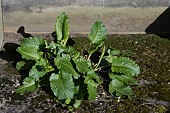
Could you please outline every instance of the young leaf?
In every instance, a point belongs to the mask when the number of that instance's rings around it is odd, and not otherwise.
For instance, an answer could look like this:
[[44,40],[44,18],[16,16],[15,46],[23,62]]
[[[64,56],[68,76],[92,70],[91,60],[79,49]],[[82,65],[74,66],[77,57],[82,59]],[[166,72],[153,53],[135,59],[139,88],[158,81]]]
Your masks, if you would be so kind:
[[114,48],[109,48],[107,52],[110,56],[114,56],[122,54],[121,53],[121,51]]
[[17,70],[21,70],[21,69],[26,63],[23,61],[21,61],[16,64],[16,68]]
[[84,73],[88,71],[89,69],[87,62],[83,57],[80,57],[80,58],[76,60],[76,67],[79,72]]
[[40,45],[45,45],[45,41],[43,39],[34,37],[29,37],[31,38],[26,38],[21,40],[20,45],[22,47],[18,47],[17,50],[22,56],[22,58],[24,58],[28,60],[38,60],[40,59],[39,48]]
[[55,28],[56,36],[58,37],[56,37],[58,42],[62,41],[64,46],[65,46],[69,37],[69,20],[67,15],[63,12],[64,13],[62,13],[58,16],[56,21]]
[[112,57],[112,63],[111,61],[112,65],[112,68],[111,66],[112,72],[122,73],[126,75],[132,75],[130,76],[138,75],[140,73],[140,69],[138,65],[133,61],[128,58],[122,57]]
[[101,21],[96,21],[92,27],[91,30],[91,32],[88,36],[89,39],[91,44],[96,45],[100,45],[101,44],[105,41],[107,33],[106,35],[106,29],[104,25],[103,25]]
[[75,102],[73,106],[77,109],[78,108],[79,108],[82,102],[82,100],[75,100]]
[[123,85],[123,83],[122,83],[118,80],[115,79],[114,81],[113,79],[109,85],[109,91],[112,95],[112,93],[116,93],[117,96],[122,97],[123,95],[128,96],[131,100],[131,98],[133,94],[133,93],[130,87],[129,86],[125,87]]
[[53,73],[50,78],[50,85],[53,92],[56,97],[61,100],[62,99],[72,99],[74,95],[74,84],[73,79],[71,75],[67,73],[62,71],[63,72],[58,73],[60,74],[55,74]]
[[60,70],[67,72],[67,73],[72,75],[75,79],[79,79],[77,78],[81,76],[76,72],[71,63],[70,60],[69,56],[64,56],[66,57],[58,57],[54,59],[55,64],[59,69]]
[[37,90],[39,85],[37,81],[36,83],[36,80],[34,78],[30,78],[28,77],[24,79],[23,84],[22,86],[21,86],[16,89],[16,93],[20,93],[23,94],[27,92],[33,92]]
[[87,88],[89,96],[88,97],[89,102],[90,101],[95,100],[95,99],[97,95],[97,88],[98,84],[93,81],[93,79],[92,79],[87,76],[86,75],[84,83],[87,84]]

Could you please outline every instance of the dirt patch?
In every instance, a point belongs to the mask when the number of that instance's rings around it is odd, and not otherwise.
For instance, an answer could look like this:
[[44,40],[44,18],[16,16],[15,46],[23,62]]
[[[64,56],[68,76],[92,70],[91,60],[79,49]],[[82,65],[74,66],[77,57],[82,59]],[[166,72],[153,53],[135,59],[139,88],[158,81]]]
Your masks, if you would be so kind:
[[[127,53],[123,56],[128,56],[137,62],[141,68],[141,73],[137,79],[139,80],[138,85],[132,86],[136,95],[136,98],[132,100],[124,99],[119,99],[118,97],[114,97],[108,94],[106,95],[101,95],[100,87],[98,91],[99,97],[96,101],[90,103],[84,99],[82,106],[74,112],[79,113],[127,113],[166,113],[170,112],[170,45],[170,40],[168,39],[160,38],[154,35],[113,35],[108,37],[105,45],[110,46],[119,49]],[[41,88],[38,92],[30,93],[24,95],[16,94],[14,91],[16,87],[20,84],[21,75],[14,67],[15,62],[19,59],[20,55],[17,53],[15,51],[18,46],[17,44],[22,37],[20,34],[5,33],[4,50],[0,52],[0,113],[7,113],[67,113],[68,111],[62,108],[58,103],[54,101],[52,96],[44,92]],[[74,45],[80,52],[82,48],[88,48],[88,41],[86,37],[80,36],[74,36],[73,39],[76,43]],[[51,40],[52,38],[51,34],[43,34],[35,36],[45,37],[47,39]],[[35,35],[34,33],[30,35]]]

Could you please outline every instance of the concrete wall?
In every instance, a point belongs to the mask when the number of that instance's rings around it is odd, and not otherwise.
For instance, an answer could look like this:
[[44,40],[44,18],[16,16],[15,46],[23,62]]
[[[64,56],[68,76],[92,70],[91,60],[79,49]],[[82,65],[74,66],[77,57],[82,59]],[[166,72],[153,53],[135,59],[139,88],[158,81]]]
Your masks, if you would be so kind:
[[[164,12],[169,10],[170,0],[2,0],[2,4],[4,15],[3,14],[4,22],[4,28],[5,32],[17,32],[18,28],[24,26],[27,32],[52,32],[54,29],[54,25],[56,17],[60,12],[65,12],[69,15],[71,28],[71,32],[78,33],[85,33],[90,31],[90,27],[93,22],[97,20],[102,20],[105,25],[106,25],[108,33],[145,33],[147,28]],[[169,18],[164,19],[164,25],[166,25],[166,22],[169,21]],[[161,22],[157,21],[160,23],[163,23]]]
[[[43,5],[47,6],[48,5],[59,6],[59,7],[63,6],[72,5],[85,6],[89,6],[106,7],[117,7],[124,6],[141,7],[149,7],[158,6],[156,7],[163,6],[169,6],[170,4],[170,0],[2,0],[3,6],[7,8],[4,10],[7,10],[11,8],[19,9],[20,8],[26,8],[30,6],[39,5]],[[15,7],[15,6],[19,6],[20,7]],[[14,7],[11,7],[12,6]]]
[[2,48],[3,36],[3,28],[2,15],[2,9],[1,5],[2,7],[1,2],[3,1],[0,0],[0,51]]

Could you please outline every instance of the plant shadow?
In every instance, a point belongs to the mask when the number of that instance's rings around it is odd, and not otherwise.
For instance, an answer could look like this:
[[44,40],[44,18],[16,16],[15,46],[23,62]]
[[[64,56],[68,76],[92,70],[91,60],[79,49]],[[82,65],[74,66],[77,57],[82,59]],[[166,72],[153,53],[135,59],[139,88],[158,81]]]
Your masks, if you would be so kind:
[[26,27],[22,26],[18,28],[20,29],[16,30],[18,31],[16,32],[20,34],[25,38],[33,37],[34,36],[29,33],[27,33],[25,32],[25,28]]
[[166,9],[156,20],[147,27],[145,31],[146,31],[147,34],[155,34],[162,38],[165,38],[170,39],[170,20],[169,22],[170,14],[170,7]]

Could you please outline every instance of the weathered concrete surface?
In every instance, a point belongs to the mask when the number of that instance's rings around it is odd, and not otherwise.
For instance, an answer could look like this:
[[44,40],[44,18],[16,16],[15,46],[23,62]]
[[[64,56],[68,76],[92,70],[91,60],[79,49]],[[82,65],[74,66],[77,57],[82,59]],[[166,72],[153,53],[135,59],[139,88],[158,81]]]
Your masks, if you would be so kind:
[[3,0],[0,0],[0,51],[2,47],[3,37],[3,28],[2,15],[2,6],[1,8],[2,4],[1,5],[2,1]]
[[107,8],[109,7],[102,8],[98,7],[76,6],[67,6],[63,7],[59,7],[53,8],[55,7],[40,9],[42,8],[33,7],[29,7],[30,11],[19,11],[4,13],[4,28],[5,32],[17,32],[18,28],[22,26],[24,26],[26,30],[26,32],[53,32],[55,20],[58,14],[62,12],[66,12],[69,16],[70,23],[71,27],[71,32],[74,33],[85,33],[90,31],[90,28],[94,21],[98,20],[102,20],[105,25],[106,25],[108,33],[139,33],[145,33],[146,28],[157,19],[157,17],[163,13],[168,7],[149,7],[141,8],[143,7],[138,8],[130,7],[117,7]]
[[38,5],[42,7],[45,6],[60,6],[58,7],[71,5],[78,6],[89,6],[106,7],[118,7],[122,6],[141,7],[154,7],[154,6],[158,7],[162,6],[166,7],[170,6],[170,0],[2,0],[3,2],[4,10],[7,11],[12,11],[20,9],[24,9],[28,10],[29,7],[34,6],[38,6]]

